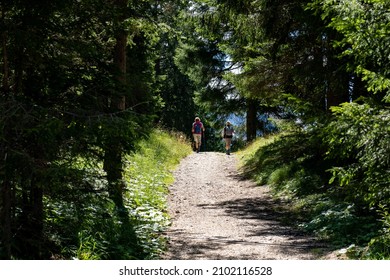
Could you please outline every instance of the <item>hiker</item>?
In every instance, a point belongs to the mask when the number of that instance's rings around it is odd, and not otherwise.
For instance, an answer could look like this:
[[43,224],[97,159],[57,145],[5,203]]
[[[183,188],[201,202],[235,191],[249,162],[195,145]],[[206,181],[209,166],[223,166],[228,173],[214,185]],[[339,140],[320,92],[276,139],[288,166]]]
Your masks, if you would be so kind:
[[202,132],[206,131],[205,130],[205,129],[202,122],[201,122],[199,117],[197,117],[196,116],[195,121],[192,125],[192,132],[195,143],[196,152],[199,153],[200,151],[201,142],[202,138]]
[[229,155],[230,155],[231,143],[234,133],[234,129],[230,122],[231,121],[227,121],[225,126],[223,130],[223,136],[225,143],[226,154]]

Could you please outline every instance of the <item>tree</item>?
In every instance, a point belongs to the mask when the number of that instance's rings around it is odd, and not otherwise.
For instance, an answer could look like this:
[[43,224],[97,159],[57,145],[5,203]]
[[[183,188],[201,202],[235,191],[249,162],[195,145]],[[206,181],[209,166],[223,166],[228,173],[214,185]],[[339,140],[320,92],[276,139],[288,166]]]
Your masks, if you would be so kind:
[[[270,113],[280,112],[281,104],[286,108],[282,111],[296,111],[301,120],[323,115],[332,106],[349,100],[350,92],[351,72],[345,68],[345,62],[338,57],[339,51],[330,43],[341,36],[338,33],[327,27],[327,23],[323,21],[319,15],[305,8],[312,1],[295,1],[289,0],[265,1],[242,1],[238,4],[231,1],[218,1],[220,11],[224,13],[231,30],[223,48],[232,58],[236,62],[240,62],[243,67],[239,76],[233,78],[236,85],[240,85],[240,91],[246,96],[256,99],[264,105],[258,106],[270,109]],[[292,100],[307,104],[305,107],[292,103]]]
[[[33,258],[44,258],[43,247],[43,220],[44,216],[43,203],[43,192],[45,188],[45,176],[50,168],[48,164],[56,155],[55,145],[59,145],[61,124],[56,114],[49,110],[50,104],[44,97],[54,93],[49,90],[49,82],[45,76],[49,67],[45,62],[48,57],[46,51],[52,48],[52,44],[47,40],[47,36],[53,31],[53,25],[48,28],[42,28],[46,25],[50,25],[53,14],[63,7],[56,0],[42,6],[34,1],[2,4],[2,59],[3,65],[1,103],[1,125],[2,129],[1,138],[1,175],[2,198],[0,203],[2,216],[1,221],[5,225],[2,231],[2,254],[4,258],[11,258],[13,251],[11,239],[17,239],[19,255],[26,258],[28,253]],[[47,134],[49,127],[53,129]]]
[[[181,24],[180,28],[182,36],[175,54],[175,62],[179,69],[190,79],[194,86],[195,98],[195,103],[199,108],[197,114],[201,116],[203,120],[210,120],[206,125],[208,128],[208,139],[212,139],[219,135],[219,131],[230,114],[234,112],[240,112],[245,105],[239,98],[232,84],[223,78],[224,73],[235,69],[236,65],[232,65],[230,59],[220,48],[220,44],[226,29],[218,18],[213,18],[213,3],[209,4],[204,1],[194,1],[187,9],[182,12],[180,19]],[[215,149],[219,143],[216,142]],[[218,128],[218,132],[214,131]]]
[[[128,17],[126,13],[128,2],[127,0],[115,0],[112,2],[114,11],[116,11],[113,22],[114,30],[115,45],[113,49],[113,59],[114,75],[117,81],[117,91],[114,91],[112,95],[108,97],[107,109],[114,114],[126,110],[126,96],[124,92],[127,84],[127,54],[128,34],[124,27],[124,22]],[[122,149],[120,140],[114,133],[113,137],[108,136],[107,144],[105,148],[104,165],[104,169],[106,172],[109,185],[109,191],[115,204],[121,214],[124,210],[123,197],[123,191],[124,187],[122,182]],[[126,211],[123,216],[127,217]]]
[[386,27],[388,23],[388,2],[379,0],[356,0],[352,1],[341,1],[334,3],[330,1],[319,2],[315,0],[311,6],[314,10],[318,11],[329,24],[329,26],[341,33],[344,36],[338,40],[338,45],[344,48],[342,51],[343,56],[353,58],[350,62],[350,66],[362,80],[367,82],[367,88],[369,92],[380,94],[384,92],[384,101],[389,101],[389,93],[387,92],[390,85],[388,78],[389,75],[387,67],[382,66],[389,64],[388,57],[388,31]]
[[[145,49],[131,48],[135,40],[147,41],[154,28],[149,27],[142,36],[136,26],[144,19],[139,15],[146,9],[151,10],[149,1],[131,7],[130,16],[128,2],[120,1],[114,10],[110,0],[94,0],[70,1],[19,1],[2,5],[2,29],[1,62],[4,67],[0,77],[2,82],[0,105],[0,139],[1,231],[0,253],[2,258],[46,259],[62,250],[58,246],[70,247],[78,246],[77,239],[85,224],[84,215],[90,204],[99,206],[99,215],[110,215],[111,205],[106,193],[110,193],[111,201],[115,202],[118,210],[112,217],[110,226],[117,226],[115,220],[118,215],[125,221],[131,219],[125,214],[122,198],[123,193],[121,177],[123,153],[134,150],[138,139],[146,136],[153,122],[154,111],[158,104],[154,91],[149,91],[146,80],[153,75],[153,65],[148,65],[141,79],[135,75],[137,69],[128,66],[128,58],[138,58],[137,63],[145,63],[152,58],[152,53],[141,56]],[[141,256],[133,230],[128,224],[121,237],[126,236],[132,256]],[[105,157],[108,183],[104,186],[104,181],[96,168]],[[74,212],[72,216],[54,214],[62,207]],[[125,57],[129,50],[135,51],[134,55]],[[119,256],[112,248],[111,256]],[[138,81],[129,83],[129,77]],[[149,44],[147,50],[151,50],[154,46]],[[130,40],[127,34],[131,34],[134,41]],[[100,223],[94,220],[91,224]]]
[[354,201],[363,201],[373,208],[388,207],[390,196],[387,190],[389,179],[388,173],[389,165],[389,131],[384,122],[388,121],[389,111],[388,107],[390,88],[388,67],[382,67],[389,64],[389,31],[386,27],[389,23],[389,3],[385,1],[355,0],[357,1],[333,1],[315,2],[312,7],[319,9],[321,15],[329,21],[329,25],[344,36],[335,43],[344,48],[342,55],[349,58],[349,67],[354,70],[356,76],[363,81],[362,86],[366,87],[366,92],[361,96],[357,96],[355,101],[332,108],[335,117],[330,124],[326,127],[329,146],[328,156],[333,159],[335,165],[332,169],[333,175],[332,182],[337,179],[337,183],[345,187],[352,196]]
[[186,1],[168,1],[160,7],[158,14],[156,11],[156,21],[161,22],[159,48],[159,53],[156,62],[156,75],[159,85],[159,93],[164,104],[159,113],[159,117],[160,125],[169,129],[173,129],[183,132],[189,136],[191,135],[191,131],[190,126],[193,121],[195,116],[198,112],[198,109],[194,102],[193,94],[196,88],[194,84],[185,73],[183,73],[175,63],[175,54],[180,45],[180,38],[185,31],[183,29],[182,21],[180,16],[183,10],[187,8],[190,4]]

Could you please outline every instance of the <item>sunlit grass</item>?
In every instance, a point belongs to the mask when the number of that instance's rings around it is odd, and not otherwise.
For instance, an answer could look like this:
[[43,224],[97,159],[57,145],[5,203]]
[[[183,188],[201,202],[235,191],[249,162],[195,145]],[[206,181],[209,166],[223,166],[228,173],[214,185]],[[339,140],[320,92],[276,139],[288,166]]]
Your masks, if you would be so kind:
[[133,153],[126,155],[123,168],[124,192],[124,201],[132,228],[136,231],[136,242],[142,247],[142,252],[136,251],[125,237],[130,236],[131,232],[125,232],[121,221],[118,217],[115,206],[109,195],[102,162],[90,162],[86,159],[82,158],[75,159],[69,174],[79,170],[87,170],[88,172],[79,172],[84,175],[82,180],[89,191],[76,187],[69,183],[69,188],[62,192],[75,192],[71,199],[65,200],[61,197],[49,197],[45,199],[46,218],[49,222],[46,230],[50,233],[49,237],[56,251],[56,258],[89,260],[110,259],[128,259],[141,258],[150,259],[157,258],[164,249],[166,243],[161,233],[169,224],[169,218],[167,214],[167,201],[168,187],[174,180],[172,172],[180,162],[180,160],[192,152],[190,143],[182,134],[155,129],[148,138],[143,140],[137,145],[138,149]]
[[181,159],[192,152],[191,147],[184,135],[176,133],[170,133],[160,130],[155,130],[148,139],[141,142],[138,151],[126,157],[126,166],[124,174],[125,180],[128,187],[126,195],[126,203],[132,217],[136,225],[137,236],[143,248],[148,254],[148,258],[152,258],[156,257],[162,252],[164,245],[164,240],[160,233],[169,225],[169,219],[166,209],[166,197],[168,193],[168,187],[174,180],[172,171],[179,163]]
[[[283,135],[274,135],[270,137],[258,139],[238,153],[242,170],[246,176],[254,180],[260,185],[268,185],[272,195],[282,203],[284,208],[289,211],[294,219],[288,222],[291,225],[313,234],[322,240],[328,242],[331,247],[336,249],[345,248],[353,248],[357,252],[352,258],[366,258],[357,248],[363,248],[369,244],[379,244],[381,252],[387,252],[385,246],[389,243],[387,238],[373,238],[379,234],[380,225],[374,215],[360,205],[350,200],[346,200],[342,187],[329,183],[329,177],[326,173],[328,164],[318,151],[319,144],[317,140],[310,135],[302,133],[298,134],[291,133]],[[386,258],[383,253],[380,258]]]

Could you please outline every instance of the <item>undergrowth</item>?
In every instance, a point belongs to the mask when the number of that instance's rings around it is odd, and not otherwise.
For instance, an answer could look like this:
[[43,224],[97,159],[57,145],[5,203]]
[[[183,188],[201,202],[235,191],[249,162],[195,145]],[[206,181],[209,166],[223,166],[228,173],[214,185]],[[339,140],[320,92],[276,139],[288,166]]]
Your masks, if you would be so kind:
[[[333,250],[344,250],[350,258],[359,259],[367,258],[372,259],[390,258],[389,250],[390,238],[389,230],[390,222],[388,213],[382,215],[375,209],[371,208],[361,200],[357,199],[345,188],[332,182],[329,170],[332,166],[332,162],[327,160],[324,156],[326,148],[321,143],[321,139],[317,138],[308,132],[298,132],[300,133],[280,134],[258,139],[239,153],[244,174],[253,179],[260,185],[269,185],[275,199],[280,199],[294,218],[289,220],[291,225],[313,234],[320,240],[327,242]],[[380,222],[380,216],[384,217]]]
[[181,159],[192,152],[190,145],[186,141],[184,136],[180,134],[169,134],[160,130],[156,130],[147,141],[140,143],[140,149],[127,157],[127,167],[125,173],[125,179],[128,184],[127,205],[136,224],[136,232],[142,247],[147,254],[147,258],[155,258],[163,251],[165,242],[160,233],[169,225],[169,218],[166,212],[166,197],[168,193],[168,185],[173,182],[173,176],[171,172]]
[[[161,234],[169,222],[166,209],[166,198],[168,185],[173,182],[172,171],[182,158],[192,152],[190,145],[184,135],[155,129],[148,138],[138,143],[137,151],[125,157],[124,176],[125,190],[124,201],[131,226],[124,226],[115,211],[115,207],[107,192],[107,184],[100,162],[91,163],[80,159],[73,170],[84,170],[83,174],[88,189],[70,188],[66,193],[72,193],[71,197],[67,195],[47,198],[46,205],[46,213],[47,225],[45,232],[51,244],[52,258],[59,259],[80,259],[84,260],[119,259],[154,259],[164,250],[165,242]],[[130,240],[129,237],[135,229],[137,240]],[[90,179],[86,174],[85,170],[89,170]]]

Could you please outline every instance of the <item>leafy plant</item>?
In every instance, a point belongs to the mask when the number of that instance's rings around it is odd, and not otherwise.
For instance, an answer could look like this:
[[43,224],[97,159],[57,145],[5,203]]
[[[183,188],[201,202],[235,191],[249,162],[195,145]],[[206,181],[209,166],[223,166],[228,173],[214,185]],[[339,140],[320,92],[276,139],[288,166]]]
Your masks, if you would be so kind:
[[388,125],[390,118],[389,109],[378,107],[374,107],[367,103],[360,105],[356,103],[345,103],[338,107],[334,107],[333,111],[336,117],[329,125],[326,129],[326,135],[324,139],[329,144],[329,149],[326,156],[334,161],[334,165],[330,170],[332,176],[330,183],[337,181],[340,185],[345,187],[355,199],[361,199],[367,202],[370,206],[387,205],[390,201],[390,191],[388,187],[390,180],[390,173],[388,172],[390,165],[390,129]]
[[359,216],[356,211],[356,205],[343,203],[337,204],[332,203],[323,211],[317,215],[311,218],[310,222],[301,224],[301,228],[315,233],[319,238],[330,241],[335,246],[340,248],[341,247],[352,244],[367,244],[370,240],[372,238],[377,235],[378,225],[374,217],[366,216]]
[[[328,126],[296,131],[284,136],[278,135],[265,139],[260,139],[240,153],[245,174],[255,179],[261,184],[268,184],[276,198],[281,198],[285,205],[295,217],[295,226],[312,233],[336,247],[341,248],[355,243],[354,250],[350,249],[350,257],[353,250],[357,255],[361,251],[359,247],[366,246],[374,238],[381,235],[379,231],[381,224],[378,220],[378,215],[365,198],[373,198],[378,196],[369,192],[370,188],[366,184],[370,179],[367,173],[361,171],[359,176],[353,172],[353,181],[346,185],[336,184],[336,180],[327,174],[327,170],[335,170],[335,165],[339,164],[352,174],[352,171],[348,169],[349,165],[359,166],[360,155],[363,157],[363,151],[357,158],[354,157],[358,143],[370,143],[367,139],[361,140],[359,135],[345,143],[345,137],[337,137],[341,134],[348,136],[356,134],[344,133],[336,119]],[[369,154],[375,159],[381,156],[383,151],[378,151],[379,155],[375,155],[371,149]],[[327,135],[336,142],[328,145],[328,139],[322,135]],[[358,177],[362,183],[358,189],[356,183]],[[373,169],[381,166],[378,162],[376,166],[372,165]],[[336,147],[334,143],[339,143],[336,150],[332,149]],[[384,203],[385,199],[375,201]],[[352,126],[350,120],[348,128]],[[382,188],[381,195],[385,192]],[[329,129],[335,133],[329,133]],[[332,159],[329,151],[332,151]],[[374,189],[379,192],[380,188]],[[370,132],[376,133],[367,128]],[[365,162],[366,166],[370,165]]]
[[363,251],[362,257],[366,259],[390,259],[390,215],[387,209],[382,209],[381,212],[383,227],[381,231],[380,230],[380,235],[374,238],[369,242],[367,250]]
[[168,190],[167,186],[174,181],[171,172],[174,167],[179,163],[180,159],[192,152],[190,145],[183,134],[175,133],[170,134],[162,130],[158,129],[152,133],[148,139],[139,143],[139,150],[127,157],[127,165],[125,173],[125,179],[127,182],[126,205],[130,211],[131,219],[134,221],[137,235],[141,246],[146,254],[146,258],[157,258],[162,252],[165,245],[165,240],[160,233],[170,224],[169,217],[166,213],[166,198]]

